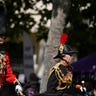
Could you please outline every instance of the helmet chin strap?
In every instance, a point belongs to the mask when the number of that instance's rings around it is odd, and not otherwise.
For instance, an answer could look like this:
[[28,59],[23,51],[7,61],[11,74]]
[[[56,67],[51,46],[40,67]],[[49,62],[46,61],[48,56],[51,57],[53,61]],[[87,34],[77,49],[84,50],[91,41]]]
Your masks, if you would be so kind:
[[62,58],[62,60],[64,60],[68,66],[65,67],[68,67],[69,71],[70,70],[74,69],[72,67],[67,60]]
[[67,65],[69,65],[69,62],[67,60],[62,58],[62,60],[66,62]]

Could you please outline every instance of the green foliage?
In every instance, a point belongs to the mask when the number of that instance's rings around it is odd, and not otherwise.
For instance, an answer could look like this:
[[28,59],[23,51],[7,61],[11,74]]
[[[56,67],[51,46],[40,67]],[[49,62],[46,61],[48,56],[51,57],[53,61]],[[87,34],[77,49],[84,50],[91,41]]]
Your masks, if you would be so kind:
[[[47,39],[48,27],[46,26],[47,22],[51,17],[51,11],[47,9],[47,5],[52,1],[50,0],[14,0],[16,1],[12,0],[4,0],[7,10],[7,26],[8,36],[14,41],[15,41],[21,38],[22,30],[26,30],[28,32],[32,32],[32,29],[35,25],[39,27],[35,30],[38,32],[38,36],[41,36],[37,38],[38,40],[43,38],[46,39]],[[37,23],[37,21],[33,18],[36,17],[38,15],[41,16],[39,23]],[[41,2],[42,1],[43,6],[42,4],[39,9],[38,6],[36,4],[39,2]],[[29,8],[32,11],[28,12]],[[44,8],[41,7],[44,6]]]
[[[22,31],[22,30],[26,30],[28,32],[32,32],[31,28],[32,28],[36,25],[38,25],[37,30],[37,35],[36,33],[37,39],[37,40],[41,40],[42,38],[46,40],[47,40],[47,36],[49,29],[46,25],[48,20],[52,19],[51,18],[51,11],[53,10],[48,10],[47,7],[52,1],[53,0],[14,0],[4,0],[8,11],[7,14],[7,21],[8,19],[7,25],[9,26],[7,26],[9,37],[16,40],[16,39],[21,37]],[[68,16],[66,20],[66,27],[64,28],[64,32],[68,33],[69,35],[68,43],[73,46],[76,46],[80,52],[85,53],[81,55],[82,56],[92,53],[95,53],[96,45],[95,40],[96,42],[96,33],[95,35],[96,29],[96,11],[95,13],[96,7],[96,0],[71,0],[71,6],[69,11]],[[33,16],[35,16],[37,15],[41,16],[40,20],[41,21],[37,23]],[[30,9],[35,12],[24,13],[29,9]],[[39,7],[36,4],[40,2],[42,2],[42,4],[39,9]],[[55,0],[54,1],[55,3]]]
[[[95,48],[96,50],[96,42],[95,44],[96,38],[96,33],[95,35],[96,29],[96,12],[95,14],[96,6],[96,1],[94,0],[71,0],[71,5],[67,20],[66,21],[66,27],[64,31],[65,33],[66,31],[69,35],[69,38],[68,43],[69,43],[74,46],[75,45],[78,49],[80,52],[79,56],[82,56],[94,53],[96,53]],[[67,25],[69,24],[70,26]]]
[[40,28],[39,26],[39,31],[37,35],[36,33],[37,41],[41,41],[39,40],[43,39],[46,41],[47,41],[48,35],[49,30],[41,26]]

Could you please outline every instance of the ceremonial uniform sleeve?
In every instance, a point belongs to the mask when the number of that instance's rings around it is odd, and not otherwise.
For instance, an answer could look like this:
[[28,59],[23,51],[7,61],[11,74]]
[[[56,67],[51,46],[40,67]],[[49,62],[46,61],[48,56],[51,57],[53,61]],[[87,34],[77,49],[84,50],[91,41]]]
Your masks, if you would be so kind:
[[6,81],[10,83],[13,83],[15,81],[16,77],[13,73],[12,69],[10,65],[10,61],[8,53],[5,54],[6,58]]
[[47,84],[47,92],[50,93],[54,93],[56,90],[55,89],[57,85],[57,79],[55,75],[55,71],[53,71],[51,75],[49,77]]

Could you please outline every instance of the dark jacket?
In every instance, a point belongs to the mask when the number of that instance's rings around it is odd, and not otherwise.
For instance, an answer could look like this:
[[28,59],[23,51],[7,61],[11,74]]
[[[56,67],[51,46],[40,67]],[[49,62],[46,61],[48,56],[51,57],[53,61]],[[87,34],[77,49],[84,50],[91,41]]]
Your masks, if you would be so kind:
[[[71,66],[67,66],[67,67],[59,63],[58,63],[54,66],[53,67],[50,72],[49,75],[48,81],[47,84],[47,92],[46,90],[45,94],[50,94],[47,96],[81,96],[79,95],[74,94],[76,93],[76,90],[78,94],[79,92],[74,88],[76,87],[73,87],[72,83],[73,73],[72,75],[72,70]],[[64,94],[66,95],[63,95]]]

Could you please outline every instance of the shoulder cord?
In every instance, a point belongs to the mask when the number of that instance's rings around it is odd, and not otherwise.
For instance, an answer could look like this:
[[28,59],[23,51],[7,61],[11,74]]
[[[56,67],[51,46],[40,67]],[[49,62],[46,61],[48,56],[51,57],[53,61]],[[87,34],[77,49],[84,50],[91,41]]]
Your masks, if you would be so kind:
[[56,78],[59,80],[63,81],[64,74],[62,73],[59,67],[60,63],[58,63],[52,67],[49,74],[48,79],[53,72],[54,70],[55,72]]
[[53,66],[50,70],[48,77],[49,78],[53,72],[54,71],[58,68],[59,64],[58,62],[57,64]]
[[[72,82],[72,74],[71,73],[67,73],[66,77],[62,72],[59,67],[60,63],[59,63],[54,66],[55,72],[56,77],[58,81],[58,85],[56,89],[59,90],[66,89],[64,88],[69,88]],[[65,86],[61,87],[62,82],[63,83],[65,83]]]
[[60,63],[59,63],[55,66],[54,67],[55,71],[55,75],[58,81],[58,86],[55,88],[58,90],[62,90],[66,88],[67,86],[66,85],[62,87],[61,86],[62,82],[66,84],[66,81],[63,80],[64,75],[60,69],[59,67]]
[[60,63],[58,63],[54,66],[55,72],[55,76],[56,74],[57,79],[63,81],[64,74],[62,72],[59,67]]
[[[55,88],[58,90],[62,90],[68,88],[69,88],[72,83],[72,74],[71,73],[67,73],[67,75],[65,77],[64,75],[60,69],[59,67],[60,63],[58,63],[52,67],[48,77],[50,77],[50,76],[53,72],[54,71],[55,71],[55,75],[58,81],[58,86]],[[62,82],[63,83],[65,83],[65,86],[61,87]]]
[[59,84],[58,85],[56,88],[57,90],[61,90],[66,88],[68,86],[64,86],[62,89],[60,86],[63,81],[64,74],[63,74],[59,68],[60,63],[58,63],[52,67],[49,74],[48,79],[50,77],[53,72],[54,71],[55,71],[55,75],[57,79]]

